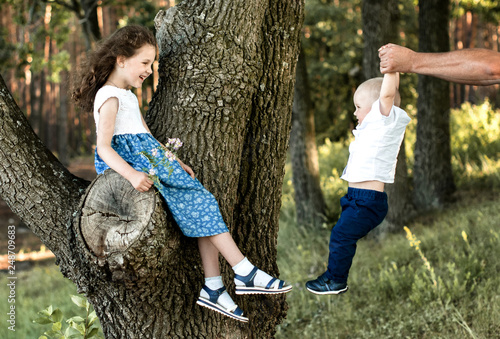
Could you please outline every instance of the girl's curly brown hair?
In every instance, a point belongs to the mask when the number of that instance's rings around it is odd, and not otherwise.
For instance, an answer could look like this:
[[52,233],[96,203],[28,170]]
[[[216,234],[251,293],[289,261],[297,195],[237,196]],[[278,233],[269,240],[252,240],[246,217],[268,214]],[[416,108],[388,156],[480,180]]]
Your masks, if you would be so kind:
[[76,74],[71,92],[71,98],[76,104],[86,112],[92,112],[96,93],[104,85],[115,66],[118,56],[132,57],[138,49],[147,44],[156,47],[156,41],[152,32],[143,26],[135,25],[130,25],[119,29],[107,38],[99,42],[95,50],[89,53]]

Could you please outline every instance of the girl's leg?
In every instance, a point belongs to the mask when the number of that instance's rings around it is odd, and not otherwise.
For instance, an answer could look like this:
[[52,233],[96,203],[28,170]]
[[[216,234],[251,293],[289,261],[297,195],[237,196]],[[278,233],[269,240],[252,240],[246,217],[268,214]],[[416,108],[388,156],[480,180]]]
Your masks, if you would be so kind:
[[204,273],[205,278],[212,277],[220,276],[219,262],[218,259],[219,255],[219,251],[212,243],[209,238],[205,237],[202,238],[198,238],[198,245],[202,262]]
[[243,322],[247,322],[249,319],[243,316],[243,312],[234,302],[225,289],[220,273],[218,257],[219,253],[217,249],[212,243],[209,238],[198,238],[198,244],[204,270],[205,280],[205,284],[200,292],[200,296],[197,302],[201,306],[209,308],[225,315]]
[[[214,250],[221,253],[222,255],[232,267],[237,265],[239,263],[245,258],[237,246],[229,232],[227,232],[208,237],[199,239],[206,239],[210,244]],[[201,246],[200,249],[201,252]]]
[[230,233],[226,232],[213,236],[207,237],[215,249],[219,251],[232,267],[235,274],[236,294],[243,294],[268,293],[286,293],[292,289],[292,285],[286,285],[284,281],[279,280],[273,277],[261,270],[256,268],[241,252],[234,241]]

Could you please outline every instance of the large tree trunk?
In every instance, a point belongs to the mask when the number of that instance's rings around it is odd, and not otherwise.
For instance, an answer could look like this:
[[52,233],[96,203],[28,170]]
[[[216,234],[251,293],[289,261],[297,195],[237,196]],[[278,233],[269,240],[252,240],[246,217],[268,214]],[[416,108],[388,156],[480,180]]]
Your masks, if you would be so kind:
[[[181,240],[182,234],[165,211],[163,199],[153,190],[143,193],[137,192],[128,181],[112,170],[108,170],[96,178],[90,186],[75,217],[69,236],[72,252],[73,264],[81,268],[76,272],[65,272],[77,284],[79,291],[85,293],[99,316],[106,338],[146,338],[209,337],[212,324],[204,321],[196,321],[188,327],[189,319],[203,319],[202,310],[195,305],[199,284],[202,277],[199,268],[199,256],[196,250],[195,241]],[[193,278],[186,280],[186,273],[180,268],[189,263]]]
[[[450,90],[448,82],[432,77],[419,75],[417,108],[418,114],[417,136],[415,148],[414,177],[414,183],[415,205],[422,210],[440,208],[455,189],[451,165],[450,129],[449,125],[450,103]],[[449,11],[449,0],[427,0],[419,2],[419,52],[444,52],[449,51],[449,37],[448,33]]]
[[[255,264],[275,275],[279,273],[276,264],[276,246],[282,182],[290,128],[295,72],[304,7],[303,1],[234,1],[186,1],[156,16],[157,36],[160,48],[160,82],[146,118],[154,134],[162,142],[168,137],[181,137],[185,145],[180,157],[195,168],[198,177],[217,198],[229,228],[240,248]],[[107,338],[267,338],[273,335],[276,326],[286,314],[285,296],[248,296],[235,299],[249,317],[249,324],[244,325],[194,305],[204,280],[196,240],[185,238],[164,211],[162,201],[151,193],[143,194],[133,191],[122,178],[99,177],[91,186],[85,198],[79,201],[87,183],[70,175],[36,138],[2,82],[0,101],[0,195],[55,254],[62,273],[76,283],[80,291],[85,293],[96,310]],[[123,211],[124,205],[95,207],[101,196],[99,180],[114,183],[110,195],[129,203],[134,195],[142,196],[147,207],[154,206],[150,222],[141,225],[134,213]],[[107,216],[115,233],[99,228],[99,214]],[[226,263],[222,270],[227,283],[231,283],[234,276]]]
[[[160,81],[146,118],[154,135],[162,142],[169,137],[179,137],[185,142],[180,157],[191,165],[204,185],[218,200],[224,217],[235,240],[244,254],[259,267],[278,275],[276,263],[276,242],[281,201],[281,190],[290,128],[295,68],[299,50],[299,39],[303,16],[303,1],[245,1],[217,2],[211,5],[186,2],[159,14],[156,19],[157,35],[160,51]],[[222,323],[219,315],[203,310],[204,319],[213,323],[212,334],[224,336],[265,338],[269,336],[286,312],[285,296],[256,296],[237,300],[250,318],[250,325],[244,328]],[[196,281],[196,294],[201,287],[200,272],[191,270],[192,264],[187,261],[178,266],[187,281]],[[222,272],[227,284],[232,287],[231,268],[224,262]],[[184,327],[198,328],[197,320],[187,318]],[[191,307],[193,300],[188,300],[185,307]]]
[[[383,45],[389,42],[398,43],[399,10],[396,0],[364,0],[362,13],[363,17],[363,35],[364,39],[363,70],[364,80],[381,76],[379,68],[378,48]],[[414,211],[410,186],[410,181],[408,177],[405,148],[403,140],[398,156],[394,183],[385,185],[385,190],[388,196],[389,212],[381,225],[371,232],[371,236],[382,237],[388,232],[401,228],[409,219]]]
[[293,174],[292,179],[295,192],[296,220],[300,224],[319,226],[325,221],[326,213],[326,205],[320,185],[319,165],[314,122],[314,112],[310,96],[310,90],[308,82],[306,62],[304,53],[301,51],[297,65],[292,118],[292,129],[290,139],[290,151],[292,162],[292,168]]

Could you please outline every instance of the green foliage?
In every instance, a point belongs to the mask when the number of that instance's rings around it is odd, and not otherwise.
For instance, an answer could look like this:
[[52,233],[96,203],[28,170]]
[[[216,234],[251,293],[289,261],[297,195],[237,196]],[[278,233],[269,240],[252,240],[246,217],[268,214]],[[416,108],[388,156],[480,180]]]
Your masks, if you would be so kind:
[[470,12],[478,15],[480,19],[497,25],[500,20],[500,2],[497,0],[462,0],[458,1],[451,1],[452,9],[452,16],[457,18],[463,16],[466,12]]
[[[334,141],[343,140],[350,136],[350,131],[356,122],[352,114],[354,110],[352,98],[355,90],[362,80],[363,34],[362,29],[361,0],[349,1],[307,0],[306,4],[302,43],[307,63],[311,97],[315,112],[316,130],[320,144],[327,138]],[[402,33],[398,42],[413,49],[418,49],[417,15],[414,3],[402,1],[398,5],[401,20],[399,29]],[[401,79],[401,95],[403,99],[403,105],[411,104],[415,107],[416,97],[416,86],[417,76],[413,74],[405,74]]]
[[[344,180],[340,179],[348,158],[348,147],[346,143],[342,142],[333,142],[327,138],[322,146],[318,146],[320,181],[321,188],[324,195],[325,201],[328,207],[327,216],[329,220],[336,220],[340,214],[340,207],[339,198],[347,193],[347,184]],[[292,220],[295,218],[295,207],[294,196],[295,192],[293,186],[291,164],[287,163],[285,171],[285,175],[283,183],[282,198],[282,207],[281,211],[282,217]]]
[[317,0],[306,1],[304,32],[302,43],[306,57],[311,95],[315,111],[316,126],[318,135],[323,139],[328,137],[334,140],[339,140],[346,136],[350,126],[353,122],[352,111],[352,99],[353,91],[359,82],[362,59],[363,40],[361,34],[361,1],[343,2],[337,2]]
[[[56,42],[56,45],[60,50],[68,40],[70,33],[71,26],[70,21],[72,14],[61,6],[54,3],[49,4],[51,5],[50,15],[46,11],[48,4],[36,1],[32,2],[7,1],[12,8],[11,12],[15,14],[13,19],[19,26],[20,33],[29,33],[29,41],[25,41],[24,38],[11,50],[10,55],[18,54],[17,65],[13,65],[12,62],[5,65],[0,64],[0,71],[5,69],[14,67],[16,70],[16,76],[20,78],[25,77],[25,68],[29,67],[32,73],[38,73],[46,69],[46,74],[49,81],[56,82],[60,81],[60,72],[70,70],[69,55],[69,51],[62,51],[58,53],[50,53],[48,59],[46,58],[44,46],[47,37]],[[46,15],[50,16],[50,20],[45,20]]]
[[95,311],[91,311],[91,307],[85,298],[74,295],[71,298],[72,302],[80,308],[85,309],[86,313],[84,318],[80,316],[74,316],[66,320],[67,325],[66,329],[63,329],[63,313],[59,308],[53,309],[52,305],[38,313],[38,317],[33,320],[34,323],[43,325],[52,324],[51,329],[45,332],[39,339],[55,338],[59,339],[80,338],[104,338],[99,332],[100,328],[97,321],[97,317]]
[[117,14],[122,18],[119,21],[119,27],[121,27],[132,24],[137,24],[150,28],[154,33],[155,29],[154,24],[154,19],[160,8],[157,7],[155,1],[150,0],[137,2],[133,0],[117,0],[115,6],[118,12]]
[[15,52],[15,46],[11,44],[6,41],[5,36],[7,36],[7,29],[3,27],[0,27],[0,71],[8,69],[13,66],[12,60],[14,52]]
[[408,226],[414,236],[412,241],[405,240],[404,232],[390,235],[381,242],[365,239],[358,242],[358,249],[350,274],[349,282],[350,290],[342,296],[317,296],[305,291],[304,283],[325,271],[327,258],[329,229],[308,230],[285,218],[281,219],[278,247],[278,263],[282,276],[296,283],[294,290],[287,298],[289,309],[287,319],[278,327],[277,338],[454,338],[494,338],[500,330],[500,278],[498,274],[500,263],[496,259],[500,254],[500,237],[497,217],[500,212],[498,196],[496,200],[475,202],[473,198],[467,199],[438,214],[425,216]]
[[451,133],[452,163],[457,183],[461,186],[479,185],[482,187],[498,187],[500,183],[500,110],[494,110],[488,100],[479,105],[472,105],[469,103],[464,103],[460,109],[451,110]]
[[324,144],[318,147],[320,166],[321,187],[324,194],[325,202],[329,208],[328,215],[331,219],[336,220],[340,215],[341,210],[339,200],[341,197],[347,193],[347,183],[340,178],[347,163],[348,157],[348,144],[353,138],[352,136],[346,143],[342,142],[332,142],[328,139],[326,139]]

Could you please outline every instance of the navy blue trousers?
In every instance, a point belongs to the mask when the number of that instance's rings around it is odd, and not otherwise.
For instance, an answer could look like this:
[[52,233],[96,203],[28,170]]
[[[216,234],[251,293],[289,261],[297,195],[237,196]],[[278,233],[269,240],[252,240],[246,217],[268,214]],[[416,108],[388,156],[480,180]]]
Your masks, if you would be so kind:
[[356,244],[358,240],[362,238],[383,221],[388,211],[387,197],[386,193],[372,190],[358,189],[349,187],[347,194],[340,201],[342,209],[340,218],[332,230],[329,246],[329,255],[328,268],[325,276],[329,279],[339,283],[347,282],[348,275],[356,249]]

